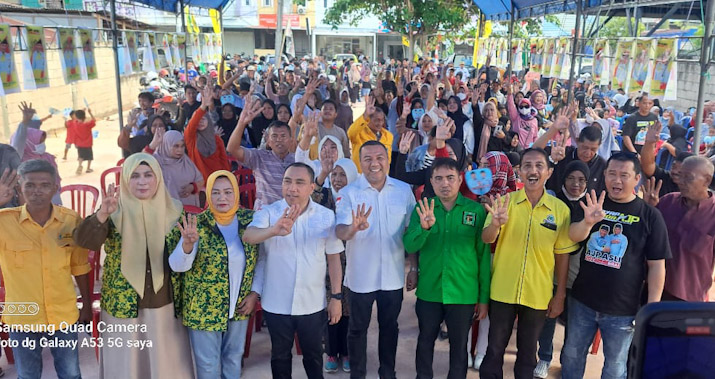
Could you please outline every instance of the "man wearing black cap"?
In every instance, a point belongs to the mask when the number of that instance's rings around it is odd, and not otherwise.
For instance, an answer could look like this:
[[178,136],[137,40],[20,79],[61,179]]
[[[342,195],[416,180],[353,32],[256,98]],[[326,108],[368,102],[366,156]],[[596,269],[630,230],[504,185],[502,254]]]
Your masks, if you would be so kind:
[[659,196],[662,197],[669,193],[677,192],[681,191],[678,186],[681,176],[681,169],[683,161],[694,154],[687,152],[680,152],[676,155],[669,171],[667,171],[657,165],[655,159],[655,145],[659,140],[659,136],[662,126],[659,121],[655,121],[648,128],[640,158],[643,173],[646,178],[655,177],[657,181],[662,181],[662,186],[660,190]]

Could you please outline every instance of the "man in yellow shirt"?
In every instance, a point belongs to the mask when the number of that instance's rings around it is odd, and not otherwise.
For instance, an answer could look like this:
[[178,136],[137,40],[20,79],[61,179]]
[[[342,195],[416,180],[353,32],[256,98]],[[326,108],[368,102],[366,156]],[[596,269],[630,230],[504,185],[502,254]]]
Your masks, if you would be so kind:
[[[544,185],[554,170],[549,166],[547,153],[541,148],[532,148],[525,151],[521,159],[519,173],[525,185],[523,189],[501,198],[493,199],[491,205],[485,205],[489,212],[482,235],[483,242],[492,243],[498,240],[493,263],[490,296],[490,323],[487,353],[480,367],[480,378],[503,378],[503,357],[512,332],[514,321],[518,315],[517,359],[514,369],[515,378],[532,378],[536,362],[537,341],[546,317],[555,318],[563,311],[566,294],[566,284],[568,268],[568,254],[578,249],[578,245],[569,239],[570,210],[563,202],[545,192]],[[556,270],[557,286],[556,295],[553,294],[554,269]]]
[[393,135],[386,129],[386,116],[382,109],[375,107],[375,100],[371,95],[366,102],[365,113],[354,122],[348,130],[347,134],[352,146],[352,158],[360,173],[362,172],[359,156],[360,148],[366,141],[378,141],[386,147],[388,154],[388,161],[390,160],[393,141]]
[[[88,273],[90,269],[87,250],[76,246],[73,241],[73,231],[81,220],[75,212],[69,209],[53,205],[51,199],[57,191],[56,170],[49,162],[42,160],[28,160],[18,167],[20,190],[26,201],[24,206],[0,210],[0,262],[6,290],[6,302],[2,321],[10,330],[10,340],[16,340],[20,346],[12,347],[19,378],[39,378],[42,373],[42,346],[51,347],[57,378],[80,378],[76,324],[90,322],[92,315]],[[72,276],[74,276],[83,299],[82,312],[78,311]]]

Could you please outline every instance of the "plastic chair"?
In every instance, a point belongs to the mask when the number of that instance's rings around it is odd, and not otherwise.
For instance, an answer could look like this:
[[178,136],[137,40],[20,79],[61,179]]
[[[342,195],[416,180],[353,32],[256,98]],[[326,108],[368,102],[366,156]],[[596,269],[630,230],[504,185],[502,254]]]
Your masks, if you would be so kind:
[[601,340],[601,335],[600,330],[597,330],[596,334],[595,334],[590,353],[592,355],[597,355],[599,348]]
[[[99,198],[99,191],[95,186],[80,184],[71,184],[73,185],[62,186],[59,193],[70,192],[71,200],[71,209],[78,213],[81,218],[85,218],[94,212]],[[92,195],[91,203],[91,207],[88,207],[88,194]]]
[[185,213],[194,214],[198,214],[203,212],[205,210],[201,208],[200,207],[188,205],[184,205],[183,208],[185,212]]
[[115,186],[119,186],[122,167],[117,166],[106,170],[102,173],[100,178],[101,190],[102,196],[106,195],[107,185],[106,181],[108,175],[114,174],[114,182]]
[[250,316],[247,331],[245,342],[243,358],[247,358],[250,353],[250,347],[253,331],[258,332],[261,330],[262,318],[262,309],[260,301],[257,301],[253,314]]
[[424,185],[420,185],[420,186],[415,188],[414,191],[414,193],[415,199],[420,200],[424,191]]
[[116,166],[122,166],[123,162],[124,164],[125,158],[123,158],[121,159],[117,162]]
[[255,183],[255,178],[253,174],[253,171],[244,167],[243,167],[234,171],[234,175],[238,178],[237,179],[239,186],[242,185],[251,183]]
[[253,209],[255,204],[256,196],[256,187],[255,183],[246,183],[248,184],[239,185],[240,200],[241,206],[247,209]]

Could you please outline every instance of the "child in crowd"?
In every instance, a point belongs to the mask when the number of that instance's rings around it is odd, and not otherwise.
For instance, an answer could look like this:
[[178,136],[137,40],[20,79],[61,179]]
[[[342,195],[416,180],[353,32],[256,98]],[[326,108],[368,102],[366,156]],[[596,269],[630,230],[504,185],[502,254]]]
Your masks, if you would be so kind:
[[65,148],[64,153],[63,160],[67,160],[67,155],[69,150],[74,143],[75,145],[75,130],[73,121],[77,120],[76,119],[75,112],[74,110],[69,113],[69,119],[65,121],[66,134],[65,143]]
[[91,111],[88,107],[87,112],[91,118],[91,120],[87,121],[85,112],[82,110],[78,110],[73,113],[76,119],[68,122],[74,130],[74,143],[77,149],[79,158],[79,165],[76,172],[77,175],[81,175],[83,170],[83,162],[87,160],[87,166],[86,173],[90,173],[94,171],[91,168],[91,163],[93,159],[93,149],[92,151],[93,139],[92,130],[96,125],[96,120]]

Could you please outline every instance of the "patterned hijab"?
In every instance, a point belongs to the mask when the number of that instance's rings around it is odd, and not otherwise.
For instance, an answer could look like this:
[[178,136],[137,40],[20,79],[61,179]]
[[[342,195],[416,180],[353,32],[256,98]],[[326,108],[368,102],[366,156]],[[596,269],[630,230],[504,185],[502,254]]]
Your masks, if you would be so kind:
[[488,196],[505,195],[506,193],[516,191],[516,177],[508,157],[502,152],[493,151],[487,153],[484,157],[488,162],[488,166],[492,173],[493,182],[491,190],[485,195]]

